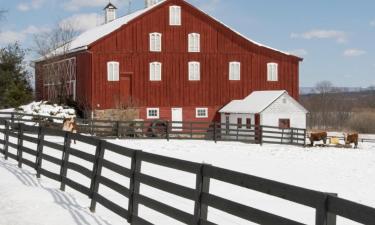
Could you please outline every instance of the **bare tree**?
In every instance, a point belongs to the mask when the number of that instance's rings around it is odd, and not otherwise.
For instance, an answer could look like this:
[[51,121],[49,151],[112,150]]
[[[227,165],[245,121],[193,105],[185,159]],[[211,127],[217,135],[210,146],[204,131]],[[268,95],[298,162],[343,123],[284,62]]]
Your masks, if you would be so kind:
[[52,58],[56,56],[64,55],[68,52],[70,48],[70,44],[74,37],[78,36],[78,32],[74,29],[74,25],[69,23],[60,23],[54,29],[34,35],[34,50],[40,57],[44,57],[45,59]]

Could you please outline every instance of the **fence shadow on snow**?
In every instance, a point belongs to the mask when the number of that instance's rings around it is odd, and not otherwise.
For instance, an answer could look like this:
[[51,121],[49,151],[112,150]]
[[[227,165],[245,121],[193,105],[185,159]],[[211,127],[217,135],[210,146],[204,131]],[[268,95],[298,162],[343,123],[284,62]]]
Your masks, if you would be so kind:
[[[90,210],[95,212],[97,203],[125,219],[131,224],[151,225],[138,211],[140,205],[147,207],[169,217],[186,224],[214,225],[214,223],[208,220],[208,206],[245,220],[260,224],[285,224],[292,225],[301,223],[248,206],[211,193],[212,179],[286,200],[315,209],[316,225],[336,225],[336,215],[365,224],[375,224],[375,209],[337,197],[331,194],[320,192],[286,184],[212,166],[166,157],[118,146],[95,138],[42,127],[28,126],[24,124],[13,124],[0,118],[0,145],[0,151],[6,159],[10,158],[17,161],[20,168],[24,165],[35,168],[38,178],[42,175],[61,183],[60,189],[64,191],[67,186],[91,198]],[[195,177],[195,188],[189,187],[149,175],[140,170],[145,163],[185,172],[191,174]],[[165,192],[190,200],[194,203],[194,211],[190,213],[145,195],[140,190],[140,185],[146,185]],[[99,192],[99,186],[103,185],[114,191],[128,200],[126,205],[112,202],[108,196]],[[130,162],[129,166],[120,165],[108,160],[104,155],[109,153],[114,153],[128,158]],[[126,184],[103,174],[102,170],[109,170],[129,180]],[[89,153],[84,149],[78,149],[70,144],[73,139],[90,146],[95,150]],[[88,183],[77,181],[70,177],[68,171],[78,173],[87,178]],[[46,139],[46,135],[60,138],[64,140],[63,145]],[[58,167],[58,171],[51,171],[45,167],[45,163],[51,163]],[[61,157],[55,157],[47,153],[48,148],[61,153]],[[73,158],[81,159],[82,163],[75,163]],[[83,161],[91,164],[90,169],[84,165]],[[25,142],[34,144],[34,148],[29,147],[31,146]]]

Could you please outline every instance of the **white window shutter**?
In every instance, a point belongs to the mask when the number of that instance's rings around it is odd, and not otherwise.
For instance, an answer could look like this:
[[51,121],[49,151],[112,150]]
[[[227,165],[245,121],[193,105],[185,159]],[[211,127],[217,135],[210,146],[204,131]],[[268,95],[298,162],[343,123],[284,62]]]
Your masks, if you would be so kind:
[[119,63],[117,62],[113,64],[114,68],[114,76],[113,77],[115,81],[119,81]]
[[278,81],[278,64],[275,63],[274,66],[274,81]]

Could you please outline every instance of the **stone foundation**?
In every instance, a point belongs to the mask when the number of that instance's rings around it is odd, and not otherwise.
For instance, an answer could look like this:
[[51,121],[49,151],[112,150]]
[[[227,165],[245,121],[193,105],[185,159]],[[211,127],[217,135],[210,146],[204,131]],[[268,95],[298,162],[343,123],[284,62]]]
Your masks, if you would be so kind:
[[135,119],[139,119],[139,109],[132,108],[134,109],[113,109],[99,110],[95,110],[94,113],[94,119],[101,120],[123,121],[131,121]]

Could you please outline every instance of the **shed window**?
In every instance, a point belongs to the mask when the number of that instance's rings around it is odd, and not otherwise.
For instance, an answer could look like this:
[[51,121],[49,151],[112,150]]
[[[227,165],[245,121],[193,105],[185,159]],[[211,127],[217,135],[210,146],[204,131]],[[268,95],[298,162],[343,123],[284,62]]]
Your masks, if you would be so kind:
[[179,6],[170,6],[169,10],[170,16],[169,14],[170,20],[170,25],[173,26],[180,26],[181,24],[181,7]]
[[267,80],[270,81],[278,81],[278,64],[276,63],[268,63],[267,66]]
[[196,108],[196,118],[207,118],[208,116],[208,108]]
[[150,47],[150,51],[153,52],[161,52],[162,44],[161,45],[162,39],[162,34],[160,33],[150,33],[149,35]]
[[162,74],[161,76],[162,70],[162,64],[159,62],[154,62],[150,63],[150,69],[149,67],[150,73],[150,81],[161,81],[162,77],[161,79]]
[[290,119],[279,119],[279,128],[282,129],[289,129],[290,127]]
[[251,120],[252,119],[248,118],[246,120],[246,127],[247,129],[251,129]]
[[238,129],[242,128],[242,118],[237,118],[237,127]]
[[241,67],[241,63],[239,62],[230,62],[229,65],[229,80],[240,80]]
[[200,34],[196,33],[190,33],[188,36],[188,52],[200,52]]
[[147,108],[147,119],[159,119],[160,115],[159,117],[159,108]]
[[188,72],[189,76],[189,80],[192,81],[199,81],[200,79],[200,63],[198,62],[189,62],[188,66],[189,71]]
[[119,81],[119,62],[117,62],[111,61],[113,62],[108,62],[107,65],[107,75],[108,81]]

